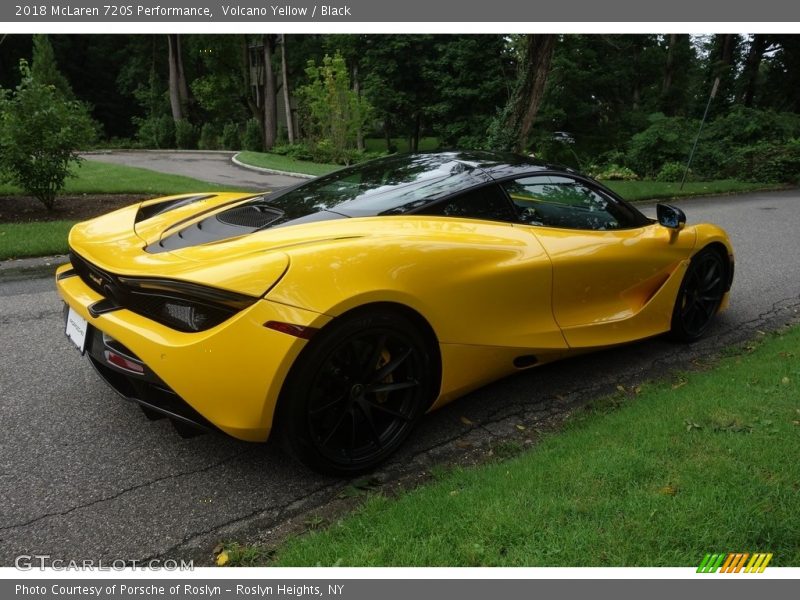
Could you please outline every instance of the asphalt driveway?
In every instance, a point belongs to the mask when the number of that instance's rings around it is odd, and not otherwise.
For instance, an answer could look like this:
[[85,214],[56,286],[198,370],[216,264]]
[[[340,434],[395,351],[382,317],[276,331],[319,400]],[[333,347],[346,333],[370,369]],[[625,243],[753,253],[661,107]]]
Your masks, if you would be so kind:
[[235,164],[230,160],[236,152],[166,151],[109,151],[86,154],[82,156],[88,160],[144,168],[164,173],[187,176],[200,180],[225,185],[229,185],[233,188],[247,188],[259,191],[273,190],[297,184],[305,179],[267,173],[244,168]]

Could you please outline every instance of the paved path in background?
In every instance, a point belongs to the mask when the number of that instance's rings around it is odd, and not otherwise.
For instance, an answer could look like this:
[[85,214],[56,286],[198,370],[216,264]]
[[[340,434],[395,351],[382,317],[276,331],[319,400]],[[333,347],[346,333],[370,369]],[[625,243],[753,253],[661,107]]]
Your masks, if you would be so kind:
[[[3,344],[0,356],[0,565],[10,567],[18,554],[45,554],[64,559],[142,559],[155,556],[192,556],[209,560],[213,546],[221,539],[269,540],[275,527],[305,508],[328,503],[347,483],[323,477],[290,461],[275,447],[240,442],[214,433],[187,440],[177,436],[166,420],[149,422],[136,406],[117,398],[63,336],[62,308],[50,279],[0,283],[0,318]],[[747,339],[798,316],[800,300],[800,192],[794,191],[679,202],[691,222],[712,221],[728,228],[737,252],[736,273],[730,310],[719,318],[706,339],[689,347],[655,339],[526,371],[477,391],[426,418],[414,436],[383,472],[391,482],[400,473],[416,475],[435,465],[467,460],[506,439],[524,444],[536,427],[622,385],[626,387],[685,368],[728,344]],[[655,206],[645,206],[652,216]]]
[[164,173],[188,176],[200,180],[225,185],[229,185],[233,188],[246,188],[260,191],[273,190],[297,184],[305,179],[265,173],[240,167],[231,162],[231,158],[236,153],[210,152],[189,152],[171,151],[167,152],[145,151],[110,151],[106,153],[94,153],[83,155],[88,160],[144,168]]

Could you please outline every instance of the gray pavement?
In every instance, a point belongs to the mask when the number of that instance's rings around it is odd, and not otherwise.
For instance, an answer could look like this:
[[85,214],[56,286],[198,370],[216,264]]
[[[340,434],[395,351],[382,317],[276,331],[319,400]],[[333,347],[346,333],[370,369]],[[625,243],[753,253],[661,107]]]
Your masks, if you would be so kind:
[[246,188],[261,191],[273,190],[297,184],[305,179],[251,170],[236,165],[230,160],[236,152],[166,151],[110,151],[83,154],[83,157],[89,160],[149,169],[164,173],[187,176],[204,181],[225,185],[230,185],[232,189]]
[[[61,306],[49,278],[0,283],[0,313],[3,347],[0,358],[0,566],[11,566],[16,555],[40,553],[67,559],[141,559],[157,556],[211,558],[211,549],[221,540],[270,541],[279,524],[307,509],[331,502],[348,483],[326,478],[297,465],[273,446],[242,443],[214,433],[186,440],[177,436],[166,421],[148,422],[136,407],[118,398],[97,376],[64,337]],[[680,201],[690,221],[713,221],[727,228],[737,251],[736,273],[730,310],[720,317],[707,338],[689,347],[655,339],[585,356],[523,373],[486,387],[425,418],[415,436],[382,471],[381,480],[414,479],[433,466],[472,461],[500,442],[512,439],[524,444],[535,437],[535,431],[598,396],[688,367],[729,344],[747,339],[799,317],[800,303],[800,191]],[[652,215],[654,206],[644,207]]]

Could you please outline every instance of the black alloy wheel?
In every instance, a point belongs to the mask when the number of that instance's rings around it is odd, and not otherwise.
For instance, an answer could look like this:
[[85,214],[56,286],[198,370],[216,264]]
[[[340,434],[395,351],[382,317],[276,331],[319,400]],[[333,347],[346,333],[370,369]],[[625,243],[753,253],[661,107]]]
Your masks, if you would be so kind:
[[321,331],[301,354],[286,383],[279,408],[278,425],[291,452],[312,468],[335,475],[350,475],[370,470],[390,455],[404,442],[432,400],[431,359],[426,341],[413,322],[401,314],[383,310],[376,310],[344,317]]
[[718,310],[726,290],[727,280],[727,268],[724,257],[716,250],[708,248],[697,253],[692,259],[681,286],[673,313],[671,333],[672,337],[681,341],[693,341],[700,338],[707,330]]

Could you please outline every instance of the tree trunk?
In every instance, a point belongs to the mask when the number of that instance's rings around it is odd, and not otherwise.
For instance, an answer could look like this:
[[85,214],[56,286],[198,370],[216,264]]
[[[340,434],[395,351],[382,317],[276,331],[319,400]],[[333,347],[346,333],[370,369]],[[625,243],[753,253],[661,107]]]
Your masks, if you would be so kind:
[[291,105],[291,101],[288,78],[286,54],[286,37],[282,33],[280,37],[281,45],[281,60],[282,82],[287,128],[288,144],[294,144],[295,140],[295,136]]
[[672,84],[674,73],[675,49],[677,42],[677,34],[670,34],[669,38],[667,54],[664,72],[664,76],[662,86],[662,97],[668,97]]
[[184,73],[180,44],[180,38],[178,34],[168,34],[169,90],[171,109],[174,121],[178,121],[187,117],[186,112],[188,102],[188,89]]
[[524,151],[544,93],[556,39],[554,34],[532,34],[525,37],[524,55],[521,62],[517,81],[514,91],[503,113],[502,121],[491,142],[495,148],[520,152]]
[[[365,150],[365,146],[362,127],[362,122],[361,115],[359,115],[359,119],[358,128],[356,132],[356,136],[357,150],[361,152]],[[353,67],[353,89],[359,101],[361,97],[360,88],[358,65],[356,62]]]
[[742,93],[741,100],[746,107],[752,107],[758,81],[759,70],[765,50],[767,46],[767,37],[763,34],[755,34],[751,42],[742,76],[745,83]]
[[277,99],[275,74],[272,67],[272,59],[274,48],[274,37],[271,35],[263,35],[263,42],[264,68],[264,98],[263,102],[264,110],[264,146],[266,151],[270,150],[276,143],[277,133]]
[[242,43],[241,68],[245,87],[244,94],[247,106],[253,118],[263,123],[263,113],[260,106],[258,94],[254,94],[254,90],[257,90],[259,84],[257,75],[254,83],[252,79],[252,72],[254,65],[251,64],[249,43],[247,34],[241,37]]
[[417,112],[415,116],[414,128],[411,139],[411,152],[419,152],[419,145],[421,129],[421,113]]

